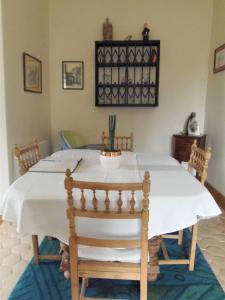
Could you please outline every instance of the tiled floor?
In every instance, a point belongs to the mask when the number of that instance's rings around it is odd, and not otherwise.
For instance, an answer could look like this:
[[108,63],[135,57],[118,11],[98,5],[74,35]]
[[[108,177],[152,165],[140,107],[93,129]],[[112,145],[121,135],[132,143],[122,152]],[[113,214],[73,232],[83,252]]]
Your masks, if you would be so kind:
[[198,243],[205,257],[212,268],[223,288],[225,291],[225,212],[218,217],[211,219],[207,220],[203,220],[200,222],[198,238]]
[[[22,272],[30,260],[32,256],[31,237],[27,235],[23,235],[16,233],[15,226],[6,222],[0,225],[0,300],[7,300],[10,292]],[[225,291],[225,213],[216,218],[202,221],[201,222],[199,228],[199,244],[206,258],[212,267]]]

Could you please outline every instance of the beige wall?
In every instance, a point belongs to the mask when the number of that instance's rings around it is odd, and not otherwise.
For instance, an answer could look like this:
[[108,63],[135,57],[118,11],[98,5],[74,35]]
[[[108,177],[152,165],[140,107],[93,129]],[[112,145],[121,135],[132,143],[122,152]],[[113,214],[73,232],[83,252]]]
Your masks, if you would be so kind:
[[[170,153],[171,135],[182,130],[186,117],[193,111],[197,112],[201,131],[204,126],[206,91],[211,24],[212,0],[145,0],[141,1],[133,0],[114,1],[104,0],[64,0],[50,0],[50,43],[51,113],[52,139],[56,148],[56,138],[58,129],[74,129],[83,135],[87,142],[100,142],[101,131],[107,129],[107,119],[109,113],[116,113],[118,117],[118,130],[122,133],[134,132],[135,142],[135,150]],[[102,24],[107,16],[111,19],[114,27],[114,39],[122,39],[131,33],[134,39],[140,39],[144,21],[148,22],[151,29],[151,39],[161,39],[161,54],[159,104],[159,108],[95,108],[94,75],[94,40],[102,40]],[[62,79],[61,64],[62,60],[83,60],[85,68],[85,87],[83,91],[70,91],[62,89]]]
[[0,203],[5,190],[8,188],[9,184],[9,180],[8,159],[7,136],[6,127],[6,120],[5,93],[5,88],[4,67],[4,63],[3,44],[3,40],[2,19],[2,4],[0,1],[0,146],[1,144],[0,151]]
[[[4,50],[6,102],[7,133],[8,137],[8,149],[10,156],[10,171],[12,179],[12,150],[15,143],[22,144],[30,142],[35,137],[39,139],[49,138],[50,130],[50,111],[48,69],[49,50],[48,25],[48,1],[44,0],[2,0],[3,27],[4,35]],[[24,92],[23,87],[23,77],[22,54],[24,51],[42,60],[43,74],[43,93],[39,94]]]
[[212,26],[212,30],[210,50],[209,66],[208,87],[207,92],[206,113],[205,130],[209,136],[209,144],[212,148],[213,152],[212,160],[210,163],[209,171],[209,175],[208,179],[211,184],[221,192],[225,195],[225,71],[220,72],[214,75],[213,71],[214,49],[225,43],[225,0],[214,0],[214,9]]

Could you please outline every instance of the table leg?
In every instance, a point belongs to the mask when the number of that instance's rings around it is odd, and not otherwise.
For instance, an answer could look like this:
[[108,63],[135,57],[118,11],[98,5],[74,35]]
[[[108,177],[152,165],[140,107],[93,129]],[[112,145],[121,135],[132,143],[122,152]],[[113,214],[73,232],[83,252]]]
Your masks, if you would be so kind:
[[158,252],[160,249],[161,240],[161,236],[155,236],[149,240],[148,246],[149,254],[149,259],[148,276],[148,280],[150,281],[154,281],[156,280],[159,273],[160,273],[160,269],[158,259]]
[[34,262],[37,266],[38,265],[40,261],[39,256],[39,251],[38,236],[36,235],[32,235],[33,252],[34,256]]

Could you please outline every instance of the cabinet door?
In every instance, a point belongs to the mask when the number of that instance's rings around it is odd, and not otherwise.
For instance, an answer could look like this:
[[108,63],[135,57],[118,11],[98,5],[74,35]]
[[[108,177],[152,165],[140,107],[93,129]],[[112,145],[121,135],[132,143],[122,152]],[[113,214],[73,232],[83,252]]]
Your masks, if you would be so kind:
[[197,144],[199,148],[205,149],[205,143],[206,135],[199,137],[190,137],[174,136],[173,139],[174,146],[173,157],[179,161],[179,162],[184,161],[188,161],[190,157],[191,151],[191,147],[195,139],[197,139]]
[[190,139],[176,138],[175,143],[175,158],[179,161],[188,161],[190,156],[191,150],[191,146],[193,142],[194,141]]

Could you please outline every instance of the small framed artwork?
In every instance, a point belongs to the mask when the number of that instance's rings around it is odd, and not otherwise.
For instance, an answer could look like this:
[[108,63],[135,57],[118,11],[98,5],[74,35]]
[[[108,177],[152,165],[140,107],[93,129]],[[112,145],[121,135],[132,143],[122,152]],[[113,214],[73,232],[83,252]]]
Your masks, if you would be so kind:
[[215,48],[214,57],[214,68],[213,72],[215,73],[219,72],[223,70],[225,70],[225,44],[224,44],[221,46],[216,49]]
[[37,93],[42,93],[42,62],[38,59],[26,53],[23,53],[23,65],[24,85],[24,91],[32,92]]
[[73,89],[82,90],[84,87],[84,63],[81,61],[63,61],[62,64],[62,85],[63,89]]

